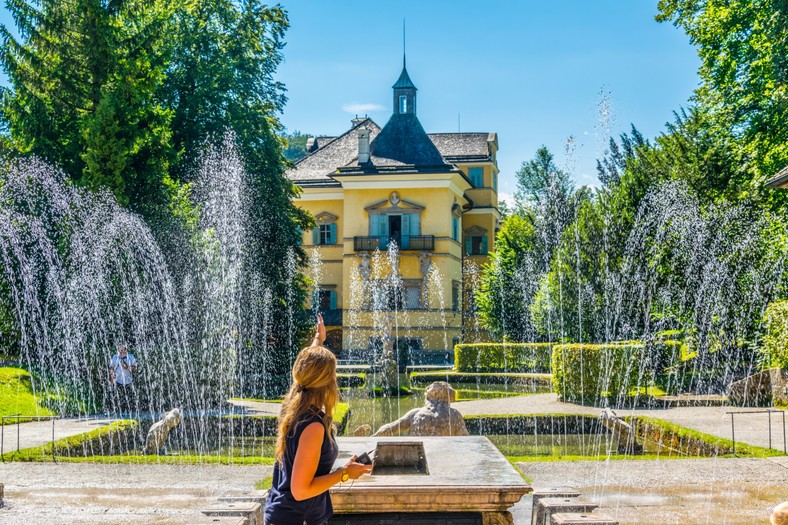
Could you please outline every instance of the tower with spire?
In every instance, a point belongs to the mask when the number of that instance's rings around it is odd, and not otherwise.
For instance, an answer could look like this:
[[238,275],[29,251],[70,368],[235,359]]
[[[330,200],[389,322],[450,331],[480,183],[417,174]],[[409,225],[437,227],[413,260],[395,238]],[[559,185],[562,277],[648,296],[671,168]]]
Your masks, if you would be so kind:
[[403,68],[401,74],[395,84],[392,86],[394,99],[393,102],[393,114],[416,114],[416,95],[417,89],[410,78],[406,68],[406,59],[403,53]]

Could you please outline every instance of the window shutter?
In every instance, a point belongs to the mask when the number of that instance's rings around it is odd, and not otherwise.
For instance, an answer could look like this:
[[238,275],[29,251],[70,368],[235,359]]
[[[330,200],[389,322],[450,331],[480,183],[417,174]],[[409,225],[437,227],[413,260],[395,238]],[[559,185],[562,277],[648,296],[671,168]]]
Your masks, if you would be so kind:
[[401,239],[400,241],[402,249],[409,249],[409,242],[411,218],[411,214],[406,213],[401,215]]
[[371,214],[369,222],[369,236],[374,237],[378,235],[378,224],[380,215],[375,214]]
[[329,244],[336,244],[337,242],[337,227],[336,223],[333,223],[329,225],[330,233],[330,237]]
[[420,213],[415,213],[410,215],[410,228],[409,232],[411,236],[417,236],[421,235],[420,224]]
[[481,237],[481,254],[487,254],[488,252],[488,237],[489,236],[485,235]]
[[332,310],[336,310],[337,308],[337,296],[336,291],[332,290],[330,292],[330,309]]
[[320,242],[320,229],[319,225],[312,229],[312,244],[316,245],[321,243]]
[[466,255],[471,255],[472,249],[472,237],[470,236],[466,236],[465,241],[465,249]]

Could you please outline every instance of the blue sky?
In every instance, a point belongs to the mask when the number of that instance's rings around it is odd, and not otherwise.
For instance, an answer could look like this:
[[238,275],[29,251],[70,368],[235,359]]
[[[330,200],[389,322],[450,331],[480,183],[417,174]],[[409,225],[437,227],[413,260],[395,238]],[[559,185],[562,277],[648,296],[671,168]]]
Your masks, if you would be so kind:
[[[391,115],[391,88],[402,67],[402,20],[406,19],[408,71],[418,90],[418,115],[427,132],[451,132],[460,130],[498,132],[501,192],[515,192],[515,172],[543,143],[553,152],[560,167],[570,169],[579,184],[597,184],[595,165],[611,132],[616,136],[634,123],[646,137],[656,137],[675,111],[687,103],[698,83],[696,51],[682,32],[671,25],[654,21],[657,0],[569,0],[554,2],[488,0],[484,2],[437,0],[328,1],[284,0],[291,24],[278,77],[287,87],[289,100],[281,121],[290,130],[329,135],[345,132],[354,113],[367,114],[382,125]],[[575,137],[574,154],[566,155],[567,138]],[[609,115],[601,118],[602,105]]]
[[[560,167],[569,169],[579,184],[596,184],[595,159],[601,155],[610,133],[617,135],[634,124],[650,139],[658,135],[674,111],[686,104],[697,84],[698,57],[685,35],[671,25],[654,22],[657,0],[566,0],[559,2],[524,0],[488,0],[484,2],[460,0],[283,0],[290,19],[283,62],[276,77],[286,85],[289,100],[281,119],[289,131],[329,135],[345,132],[354,114],[367,114],[383,126],[391,114],[391,88],[402,68],[402,21],[406,19],[408,69],[418,91],[418,115],[427,132],[476,131],[496,131],[499,136],[500,189],[503,194],[515,192],[515,172],[543,143],[553,152]],[[565,154],[568,137],[574,137],[574,154]],[[7,10],[0,10],[0,23],[11,24]],[[601,117],[603,105],[609,117]]]

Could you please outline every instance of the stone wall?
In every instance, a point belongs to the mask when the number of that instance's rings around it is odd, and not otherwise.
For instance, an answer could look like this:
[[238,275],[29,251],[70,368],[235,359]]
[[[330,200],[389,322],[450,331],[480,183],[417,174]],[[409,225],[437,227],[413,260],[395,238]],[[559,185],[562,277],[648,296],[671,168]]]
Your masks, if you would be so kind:
[[772,368],[732,383],[728,393],[729,402],[733,405],[742,406],[763,406],[788,405],[788,369]]

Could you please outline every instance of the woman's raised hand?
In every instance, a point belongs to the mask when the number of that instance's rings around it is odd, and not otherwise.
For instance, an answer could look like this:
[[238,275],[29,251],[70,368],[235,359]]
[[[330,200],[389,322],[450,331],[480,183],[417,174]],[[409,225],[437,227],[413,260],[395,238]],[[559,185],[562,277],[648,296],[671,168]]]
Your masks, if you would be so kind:
[[316,341],[318,345],[322,345],[326,338],[326,331],[322,315],[318,314],[317,317],[316,332],[314,337],[314,341]]

